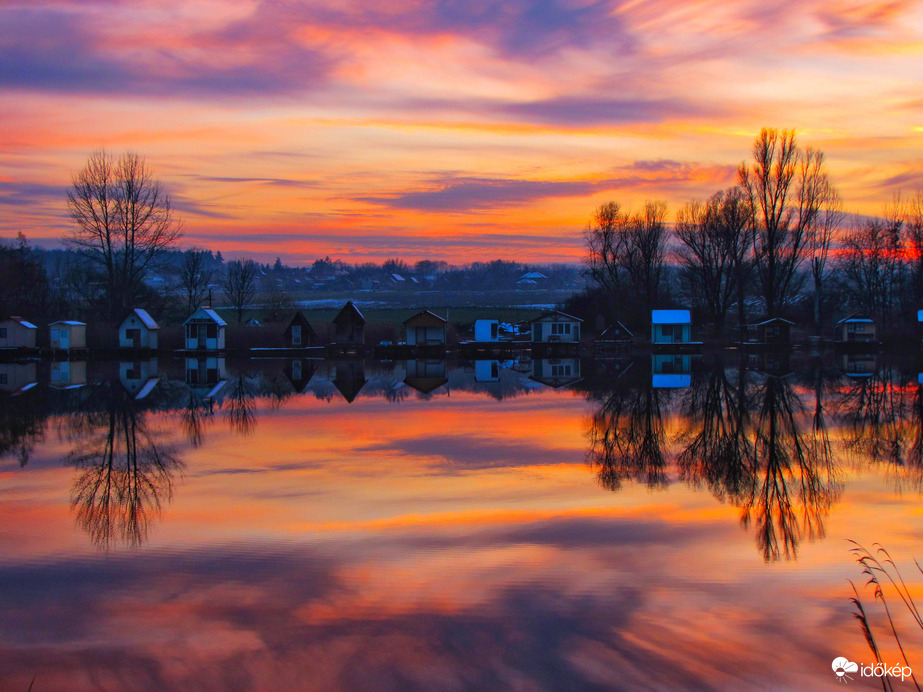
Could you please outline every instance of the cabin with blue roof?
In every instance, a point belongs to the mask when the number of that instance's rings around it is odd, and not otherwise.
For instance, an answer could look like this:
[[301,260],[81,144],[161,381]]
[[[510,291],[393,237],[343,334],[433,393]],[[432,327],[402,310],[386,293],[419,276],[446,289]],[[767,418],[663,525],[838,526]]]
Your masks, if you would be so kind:
[[691,344],[691,315],[689,310],[679,309],[653,310],[651,320],[651,344]]

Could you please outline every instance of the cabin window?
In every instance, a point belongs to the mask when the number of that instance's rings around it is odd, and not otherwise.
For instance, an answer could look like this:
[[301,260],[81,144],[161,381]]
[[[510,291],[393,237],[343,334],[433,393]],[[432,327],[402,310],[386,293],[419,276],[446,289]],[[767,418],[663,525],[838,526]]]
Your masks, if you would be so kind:
[[0,328],[0,338],[5,339],[8,337],[7,328]]
[[293,379],[297,381],[302,378],[302,361],[294,361],[292,364],[292,375]]
[[209,323],[206,327],[206,338],[211,339],[218,339],[218,325],[213,323]]
[[301,345],[301,325],[292,325],[292,345]]
[[490,333],[492,341],[498,339],[498,323],[491,323],[490,328]]
[[0,384],[4,385],[8,384],[8,377],[7,373],[0,373]]
[[551,377],[564,377],[571,376],[572,372],[572,366],[569,364],[564,364],[560,365],[550,365],[551,373]]
[[569,335],[571,332],[571,323],[552,323],[551,335]]

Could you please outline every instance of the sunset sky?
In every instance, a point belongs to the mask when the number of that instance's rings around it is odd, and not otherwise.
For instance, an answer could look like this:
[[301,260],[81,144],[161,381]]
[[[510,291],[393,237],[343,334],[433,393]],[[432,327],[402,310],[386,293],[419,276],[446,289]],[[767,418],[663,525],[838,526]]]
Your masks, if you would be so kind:
[[499,258],[539,262],[580,260],[583,229],[595,206],[611,199],[636,207],[649,198],[668,200],[672,216],[679,204],[729,186],[761,127],[796,128],[801,143],[822,149],[849,211],[874,215],[900,190],[907,195],[923,187],[923,2],[703,0],[698,2],[557,0],[264,0],[0,0],[0,235],[56,240],[69,230],[64,196],[72,176],[97,147],[142,152],[170,192],[186,226],[183,244],[269,260],[279,255],[294,265],[327,255],[350,262],[431,258],[458,263]]

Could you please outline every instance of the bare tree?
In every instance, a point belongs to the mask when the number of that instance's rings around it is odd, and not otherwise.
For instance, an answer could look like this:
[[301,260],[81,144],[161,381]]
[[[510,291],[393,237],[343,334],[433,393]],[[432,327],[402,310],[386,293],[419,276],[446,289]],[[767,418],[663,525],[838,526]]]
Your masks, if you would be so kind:
[[207,295],[209,285],[212,279],[212,271],[209,265],[210,252],[196,249],[186,250],[179,271],[179,278],[180,286],[186,296],[188,312],[193,312],[202,304]]
[[237,312],[238,323],[241,323],[244,309],[253,299],[257,290],[257,278],[259,271],[258,265],[252,260],[236,260],[228,263],[223,283],[224,291],[232,305]]
[[847,291],[849,303],[854,307],[877,318],[885,328],[890,327],[892,314],[897,307],[902,272],[901,219],[886,211],[886,218],[869,219],[856,225],[845,233],[843,241],[843,251],[840,266],[841,278]]
[[798,287],[798,270],[804,259],[809,237],[808,230],[815,223],[821,208],[823,192],[830,189],[822,153],[813,149],[801,150],[797,144],[794,131],[764,128],[754,143],[752,165],[742,164],[738,171],[738,182],[747,193],[756,212],[753,227],[754,258],[768,315],[773,318],[792,299]]
[[153,172],[139,154],[128,152],[117,157],[103,150],[98,150],[91,155],[84,169],[75,175],[67,195],[67,207],[76,227],[64,238],[65,244],[81,253],[100,270],[105,282],[105,294],[109,317],[117,320],[131,308],[147,273],[157,258],[182,235],[180,223],[175,219],[170,200],[161,183],[153,178]]
[[714,194],[706,203],[690,202],[678,212],[676,233],[680,243],[678,254],[693,292],[708,311],[713,321],[716,335],[722,331],[727,314],[736,298],[741,311],[742,323],[743,286],[751,235],[752,206],[738,187]]
[[665,258],[667,236],[665,223],[666,203],[658,201],[648,201],[641,212],[630,215],[617,203],[610,202],[599,207],[585,233],[585,241],[588,252],[587,263],[589,275],[608,292],[613,300],[622,299],[625,289],[631,289],[634,295],[642,297],[642,309],[647,310],[655,303],[659,294]]
[[901,215],[904,222],[904,239],[910,274],[910,300],[917,305],[923,304],[923,187],[911,199],[905,202],[900,202]]

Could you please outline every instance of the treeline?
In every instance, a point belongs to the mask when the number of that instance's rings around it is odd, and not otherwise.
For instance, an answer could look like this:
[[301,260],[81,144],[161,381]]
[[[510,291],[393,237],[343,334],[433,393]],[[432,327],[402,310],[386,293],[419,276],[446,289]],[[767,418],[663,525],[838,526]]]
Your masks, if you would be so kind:
[[288,266],[278,257],[274,263],[260,263],[250,260],[225,260],[220,251],[164,249],[130,289],[130,302],[120,290],[111,288],[105,272],[78,250],[68,248],[51,250],[33,247],[21,233],[15,242],[0,242],[0,316],[15,315],[38,321],[69,318],[117,321],[132,307],[143,306],[155,317],[179,322],[207,301],[216,307],[233,309],[232,319],[241,320],[255,308],[264,320],[286,319],[299,301],[334,293],[369,291],[380,297],[382,291],[394,295],[433,292],[502,291],[543,289],[576,292],[585,283],[580,266],[557,264],[537,265],[501,260],[454,266],[442,261],[423,260],[412,264],[395,258],[379,263],[352,264],[324,257],[307,266]]
[[843,202],[828,175],[822,151],[799,147],[793,131],[764,129],[753,144],[753,161],[739,165],[736,186],[717,192],[706,201],[690,201],[676,213],[674,225],[669,223],[667,204],[651,200],[633,214],[614,201],[598,207],[585,232],[587,255],[586,270],[593,287],[569,301],[567,309],[603,324],[618,320],[637,329],[648,324],[651,308],[684,307],[693,309],[697,324],[707,323],[715,335],[727,335],[727,328],[773,317],[789,318],[821,335],[832,319],[856,312],[872,317],[887,332],[916,321],[916,311],[923,308],[923,188],[908,200],[897,193],[878,218],[866,218],[845,213]]

